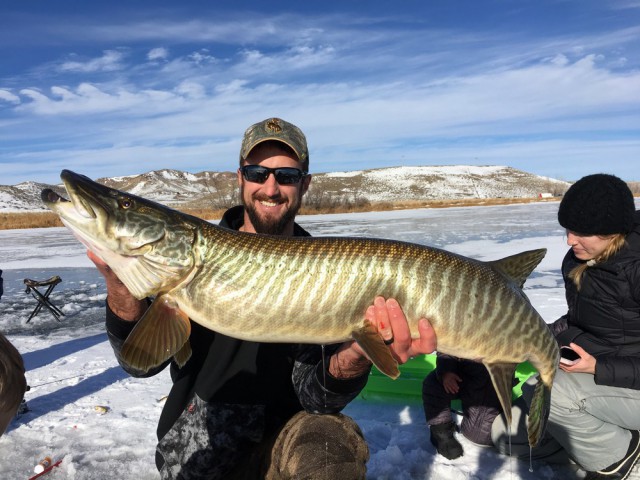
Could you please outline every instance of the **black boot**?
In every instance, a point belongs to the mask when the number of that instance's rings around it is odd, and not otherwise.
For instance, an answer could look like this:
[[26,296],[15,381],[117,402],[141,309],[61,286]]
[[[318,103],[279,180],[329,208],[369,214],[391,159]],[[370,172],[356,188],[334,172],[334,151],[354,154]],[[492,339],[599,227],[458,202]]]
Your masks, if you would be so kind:
[[461,445],[454,437],[454,433],[456,429],[454,422],[448,422],[448,423],[430,426],[430,441],[436,448],[438,453],[449,459],[454,459],[463,455],[463,449]]
[[595,472],[588,472],[584,480],[597,480],[618,479],[622,480],[627,479],[636,464],[640,458],[640,431],[636,430],[631,430],[631,441],[626,455],[619,461],[602,470]]

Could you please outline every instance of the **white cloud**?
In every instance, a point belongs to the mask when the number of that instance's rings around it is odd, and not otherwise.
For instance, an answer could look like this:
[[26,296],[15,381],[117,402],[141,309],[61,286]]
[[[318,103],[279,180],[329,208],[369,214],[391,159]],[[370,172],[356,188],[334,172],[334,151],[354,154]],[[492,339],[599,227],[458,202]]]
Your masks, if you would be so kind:
[[275,72],[288,71],[292,72],[311,69],[328,65],[335,61],[339,62],[341,60],[336,57],[336,51],[334,47],[330,46],[319,46],[297,45],[289,48],[282,49],[269,53],[255,49],[246,49],[240,52],[242,61],[234,68],[239,71],[259,73],[265,72],[271,75]]
[[0,89],[0,100],[3,101],[14,104],[18,104],[20,103],[20,99],[19,97],[8,90],[4,89]]
[[551,59],[550,58],[550,63],[559,67],[563,67],[569,63],[569,59],[563,54],[559,54]]
[[131,119],[123,119],[124,122],[130,122],[137,118],[147,115],[153,116],[161,112],[165,113],[178,111],[182,109],[181,96],[169,91],[146,89],[137,91],[121,88],[111,91],[104,90],[95,85],[88,83],[81,83],[77,88],[73,89],[57,86],[51,87],[51,93],[50,97],[35,89],[22,89],[19,94],[27,97],[31,102],[25,102],[18,108],[25,112],[30,112],[36,115],[72,115],[76,116],[97,113],[114,112],[132,110]]
[[195,99],[201,99],[206,97],[206,90],[204,86],[199,83],[191,81],[184,81],[177,86],[175,90],[178,94],[183,96]]
[[147,59],[150,61],[166,60],[169,56],[169,52],[167,48],[161,47],[157,47],[159,48],[154,48],[150,50],[147,54]]
[[[564,29],[560,33],[531,38],[529,31],[514,28],[447,29],[407,18],[358,19],[342,16],[256,14],[226,18],[148,22],[110,23],[92,31],[92,42],[56,72],[46,65],[30,76],[11,78],[0,92],[0,119],[11,123],[2,133],[17,145],[20,138],[24,147],[0,151],[0,160],[17,157],[23,150],[43,159],[52,147],[67,156],[99,150],[101,159],[121,168],[121,153],[128,163],[136,155],[160,158],[171,144],[177,156],[184,146],[214,149],[192,159],[203,159],[203,169],[213,166],[206,158],[219,158],[223,169],[236,154],[241,134],[250,122],[276,115],[299,124],[307,133],[318,165],[335,165],[348,170],[363,158],[380,166],[406,160],[415,164],[486,156],[524,158],[535,168],[535,155],[525,155],[529,144],[535,154],[543,141],[574,159],[586,152],[584,140],[596,133],[600,145],[611,146],[611,157],[632,158],[633,143],[622,148],[623,140],[635,134],[640,124],[640,76],[636,56],[640,27],[613,26],[588,32]],[[593,147],[593,156],[603,151]]]
[[92,59],[84,62],[80,61],[68,61],[63,63],[58,67],[60,71],[69,72],[91,73],[92,72],[106,72],[119,70],[123,68],[121,62],[124,58],[124,54],[122,52],[115,50],[105,50],[101,57]]
[[640,0],[614,0],[609,3],[609,7],[613,9],[640,9]]
[[214,63],[217,61],[215,57],[209,54],[208,49],[201,49],[200,51],[192,52],[187,58],[194,63],[198,65],[201,65]]

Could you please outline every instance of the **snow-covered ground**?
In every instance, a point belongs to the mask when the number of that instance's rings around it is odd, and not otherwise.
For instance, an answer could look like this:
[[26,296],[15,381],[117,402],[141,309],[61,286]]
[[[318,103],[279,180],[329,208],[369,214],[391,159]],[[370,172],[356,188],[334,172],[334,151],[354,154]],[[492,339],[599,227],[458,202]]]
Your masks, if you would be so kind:
[[[167,371],[148,379],[131,379],[118,367],[106,337],[103,325],[105,291],[102,279],[85,255],[83,247],[63,228],[0,231],[0,268],[4,270],[5,292],[0,302],[0,328],[24,355],[30,389],[26,397],[31,410],[14,421],[0,441],[0,479],[25,480],[34,475],[33,468],[41,458],[48,455],[63,462],[46,477],[52,479],[159,479],[154,463],[155,433],[158,418],[171,382]],[[510,206],[428,209],[391,212],[299,217],[300,223],[315,236],[350,235],[393,238],[436,246],[479,259],[495,259],[525,250],[546,247],[549,253],[524,286],[527,294],[546,321],[551,322],[564,313],[566,307],[559,267],[566,248],[563,230],[556,223],[556,202]],[[528,463],[498,455],[494,450],[476,447],[461,437],[465,452],[464,457],[451,461],[437,454],[429,442],[421,405],[416,399],[384,401],[358,399],[345,410],[362,428],[371,449],[368,477],[372,479],[571,479],[569,470],[536,462],[530,472]],[[58,323],[46,310],[26,324],[36,302],[25,292],[23,278],[45,279],[58,274],[62,279],[50,298],[65,314]],[[108,408],[102,414],[95,409],[100,406]]]

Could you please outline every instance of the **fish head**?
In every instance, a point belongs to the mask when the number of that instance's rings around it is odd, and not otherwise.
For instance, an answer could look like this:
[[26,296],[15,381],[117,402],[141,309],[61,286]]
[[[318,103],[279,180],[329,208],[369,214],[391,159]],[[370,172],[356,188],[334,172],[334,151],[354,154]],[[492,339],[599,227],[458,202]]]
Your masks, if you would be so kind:
[[182,214],[155,202],[99,184],[85,176],[63,169],[61,177],[69,198],[65,199],[50,189],[42,190],[41,197],[44,204],[59,216],[64,225],[70,229],[78,240],[108,265],[136,298],[142,298],[171,290],[184,281],[200,264],[195,246],[198,237],[197,218]]

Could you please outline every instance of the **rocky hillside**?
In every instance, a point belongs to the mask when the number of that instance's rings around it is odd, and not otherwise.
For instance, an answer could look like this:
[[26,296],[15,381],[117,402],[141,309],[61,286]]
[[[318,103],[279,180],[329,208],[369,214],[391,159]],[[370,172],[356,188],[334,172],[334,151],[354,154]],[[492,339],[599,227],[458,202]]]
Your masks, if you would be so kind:
[[[480,198],[514,198],[535,197],[542,193],[560,196],[570,185],[566,182],[539,176],[504,166],[418,166],[414,167],[396,167],[345,172],[318,173],[313,175],[313,181],[306,202],[323,203],[332,203],[348,201],[365,201],[370,203],[399,201]],[[174,170],[160,170],[133,176],[96,179],[100,183],[169,205],[194,206],[217,208],[229,206],[237,200],[237,184],[235,172],[202,172],[195,174]],[[40,200],[40,193],[43,188],[52,188],[64,195],[62,185],[48,185],[32,182],[26,182],[13,186],[0,186],[0,211],[11,212],[45,210]]]

